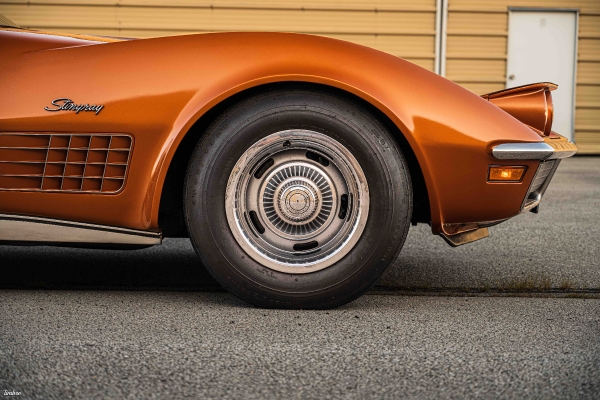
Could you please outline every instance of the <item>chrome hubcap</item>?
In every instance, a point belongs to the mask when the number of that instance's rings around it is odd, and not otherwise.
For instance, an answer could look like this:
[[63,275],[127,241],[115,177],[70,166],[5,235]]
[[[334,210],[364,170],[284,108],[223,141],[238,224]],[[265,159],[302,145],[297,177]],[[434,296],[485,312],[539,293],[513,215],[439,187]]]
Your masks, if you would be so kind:
[[354,247],[364,228],[368,215],[369,199],[367,182],[358,162],[344,146],[326,135],[306,130],[289,130],[270,135],[251,146],[240,158],[231,172],[227,188],[225,205],[229,225],[236,240],[248,255],[264,266],[279,271],[289,273],[308,273],[328,267],[339,260]]
[[275,209],[278,216],[286,220],[286,222],[293,224],[300,223],[304,223],[308,220],[314,219],[315,212],[319,204],[319,196],[315,187],[309,183],[295,179],[287,183],[278,187],[275,196],[277,200]]
[[313,216],[315,208],[318,203],[318,198],[316,192],[309,186],[302,185],[297,181],[287,184],[291,186],[282,190],[278,198],[278,209],[288,218],[296,222],[301,222]]
[[262,207],[268,220],[280,231],[290,235],[292,231],[304,234],[315,232],[327,222],[334,205],[330,180],[326,178],[326,173],[307,163],[297,162],[279,169],[271,173],[263,195]]

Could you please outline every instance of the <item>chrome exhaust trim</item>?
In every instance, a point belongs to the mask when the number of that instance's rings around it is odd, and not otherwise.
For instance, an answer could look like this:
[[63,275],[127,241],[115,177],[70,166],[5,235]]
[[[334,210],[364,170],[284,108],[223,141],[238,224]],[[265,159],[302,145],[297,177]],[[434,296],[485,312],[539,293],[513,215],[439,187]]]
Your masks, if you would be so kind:
[[161,244],[163,235],[159,232],[152,232],[116,227],[68,221],[46,218],[5,214],[0,214],[0,242],[34,243],[57,243],[123,245],[131,245],[148,246]]
[[464,232],[452,235],[448,235],[444,233],[440,233],[440,235],[451,247],[456,247],[479,240],[485,238],[489,236],[489,231],[487,227],[484,227]]
[[537,208],[541,202],[542,198],[552,179],[560,163],[560,160],[552,160],[550,161],[544,161],[540,163],[532,180],[521,206],[521,212],[530,211]]

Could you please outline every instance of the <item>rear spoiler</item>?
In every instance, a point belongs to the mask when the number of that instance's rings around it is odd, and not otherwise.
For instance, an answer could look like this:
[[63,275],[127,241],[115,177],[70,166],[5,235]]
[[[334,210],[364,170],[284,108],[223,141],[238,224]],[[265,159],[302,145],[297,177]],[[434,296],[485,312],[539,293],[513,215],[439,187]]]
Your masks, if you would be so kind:
[[553,108],[552,97],[550,92],[557,89],[558,85],[547,82],[541,82],[498,91],[486,94],[481,96],[511,115],[535,131],[541,136],[550,136],[553,116]]

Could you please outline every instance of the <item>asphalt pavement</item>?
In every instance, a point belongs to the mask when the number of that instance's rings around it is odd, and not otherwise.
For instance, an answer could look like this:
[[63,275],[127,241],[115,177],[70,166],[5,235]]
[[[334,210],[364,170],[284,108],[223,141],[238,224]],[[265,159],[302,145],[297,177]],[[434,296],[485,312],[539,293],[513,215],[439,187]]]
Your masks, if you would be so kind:
[[448,247],[441,238],[431,235],[429,226],[423,225],[411,228],[405,245],[398,260],[380,281],[380,285],[389,287],[442,288],[502,288],[507,289],[524,288],[589,289],[600,292],[600,157],[576,157],[562,161],[542,201],[539,214],[527,212],[489,229],[490,237],[455,248]]
[[256,309],[222,291],[201,266],[187,239],[166,240],[163,246],[130,252],[40,247],[0,247],[0,389],[6,398],[16,393],[15,398],[303,398],[314,399],[339,398],[600,398],[600,157],[573,158],[563,162],[543,202],[540,215],[524,214],[492,229],[490,238],[458,248],[449,248],[441,238],[430,235],[428,226],[412,227],[403,253],[378,284],[377,290],[344,307],[327,311],[287,311]]
[[420,398],[484,398],[497,399],[544,398],[596,399],[600,397],[600,300],[565,298],[452,297],[368,295],[344,307],[327,311],[262,310],[248,306],[227,293],[67,291],[8,291],[0,291],[0,389],[21,392],[20,398],[84,399],[103,398],[235,398],[239,399]]

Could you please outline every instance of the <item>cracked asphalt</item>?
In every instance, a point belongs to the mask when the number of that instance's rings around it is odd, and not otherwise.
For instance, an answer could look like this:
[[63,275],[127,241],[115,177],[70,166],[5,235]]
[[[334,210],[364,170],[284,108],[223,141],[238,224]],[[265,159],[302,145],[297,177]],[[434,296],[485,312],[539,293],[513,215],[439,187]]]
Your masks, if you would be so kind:
[[[187,239],[167,239],[163,246],[130,252],[40,247],[36,248],[0,246],[0,389],[22,393],[18,398],[410,398],[600,398],[600,274],[600,157],[578,157],[563,161],[543,201],[540,214],[524,214],[491,229],[489,238],[458,248],[451,248],[425,226],[412,227],[402,254],[378,284],[388,295],[373,293],[339,309],[327,311],[278,311],[253,308],[222,291],[199,264]],[[519,288],[535,292],[560,291],[571,297],[493,297],[494,289],[511,291]],[[475,297],[428,296],[428,291],[445,290],[464,295],[489,289],[488,295]],[[578,290],[596,293],[595,298],[579,298]],[[398,295],[419,289],[419,296]]]

